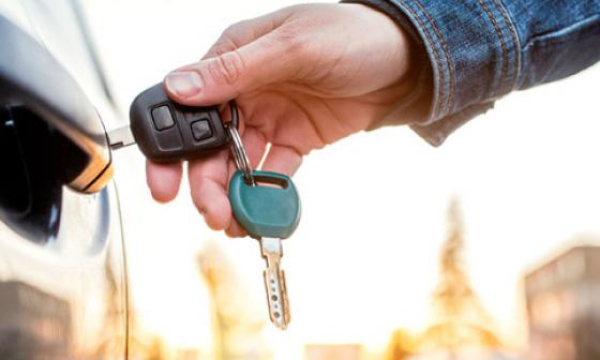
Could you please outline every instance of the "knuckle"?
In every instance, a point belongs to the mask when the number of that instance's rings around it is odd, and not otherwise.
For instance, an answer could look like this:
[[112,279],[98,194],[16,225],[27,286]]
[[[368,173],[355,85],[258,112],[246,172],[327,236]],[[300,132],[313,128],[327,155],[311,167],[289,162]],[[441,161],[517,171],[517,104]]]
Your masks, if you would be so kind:
[[240,36],[243,30],[243,22],[239,22],[234,24],[227,27],[221,34],[218,39],[212,47],[212,51],[216,56],[220,56],[226,53],[234,50],[240,47],[241,43]]
[[303,37],[299,31],[292,27],[287,28],[283,27],[278,31],[277,38],[278,43],[277,45],[284,49],[284,53],[292,57],[298,58],[302,58],[306,55],[307,51],[307,46],[309,42]]
[[244,66],[243,60],[241,56],[237,50],[233,50],[224,54],[220,56],[215,59],[215,66],[212,67],[213,72],[212,74],[215,79],[224,83],[232,86],[236,84],[239,80],[241,76]]
[[241,21],[232,24],[226,27],[222,34],[223,37],[231,38],[235,38],[236,34],[238,34],[244,23],[245,22]]
[[236,39],[237,29],[235,26],[230,26],[222,33],[218,41],[220,43],[221,43],[230,48],[233,49],[238,47],[236,41],[233,39]]
[[214,45],[213,45],[210,51],[211,56],[209,57],[218,57],[232,50],[228,44],[220,42]]
[[238,23],[235,23],[230,25],[225,28],[221,35],[222,38],[230,38],[238,31],[236,31],[238,27]]

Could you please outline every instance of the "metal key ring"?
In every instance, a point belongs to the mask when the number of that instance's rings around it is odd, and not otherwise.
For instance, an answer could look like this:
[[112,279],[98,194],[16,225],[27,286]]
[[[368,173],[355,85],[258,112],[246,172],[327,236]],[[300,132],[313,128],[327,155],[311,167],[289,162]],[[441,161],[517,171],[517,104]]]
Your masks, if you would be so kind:
[[235,164],[238,170],[243,171],[247,180],[253,185],[255,184],[254,179],[252,173],[252,168],[248,157],[238,132],[236,128],[232,126],[227,127],[232,143],[232,150]]
[[237,104],[235,100],[230,100],[228,103],[230,111],[230,116],[231,118],[229,122],[225,123],[226,126],[229,127],[231,123],[236,129],[239,129],[239,117]]
[[237,130],[239,125],[239,120],[237,106],[233,99],[229,104],[231,112],[231,121],[226,124],[227,129],[231,140],[231,148],[233,155],[234,161],[238,170],[243,171],[246,179],[248,181],[253,185],[256,185],[253,177],[251,164],[244,147],[240,136]]

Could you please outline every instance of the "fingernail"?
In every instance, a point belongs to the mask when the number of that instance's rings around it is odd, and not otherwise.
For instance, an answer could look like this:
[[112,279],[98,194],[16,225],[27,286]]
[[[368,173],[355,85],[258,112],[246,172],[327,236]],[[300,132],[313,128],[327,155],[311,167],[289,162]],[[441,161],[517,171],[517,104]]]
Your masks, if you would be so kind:
[[185,72],[175,72],[170,74],[166,76],[165,84],[168,90],[173,93],[177,95],[185,98],[193,96],[197,94],[201,91],[202,86],[200,76],[196,72],[190,71]]

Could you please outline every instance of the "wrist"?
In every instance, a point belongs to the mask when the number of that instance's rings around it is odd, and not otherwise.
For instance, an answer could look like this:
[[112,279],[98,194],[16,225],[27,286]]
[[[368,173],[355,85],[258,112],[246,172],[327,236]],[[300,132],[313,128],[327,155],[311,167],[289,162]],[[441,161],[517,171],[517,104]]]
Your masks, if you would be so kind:
[[385,0],[341,0],[341,3],[348,4],[361,5],[381,14],[395,23],[398,32],[404,36],[405,57],[402,63],[398,64],[406,69],[401,78],[397,79],[393,92],[395,96],[395,103],[393,109],[372,121],[368,129],[372,130],[383,126],[409,124],[420,122],[429,117],[433,99],[434,83],[432,75],[432,66],[423,39],[409,17],[395,5]]
[[409,32],[387,13],[365,2],[354,0],[342,1],[342,6],[354,9],[365,21],[362,22],[364,28],[363,31],[372,33],[375,36],[366,36],[367,43],[363,44],[365,48],[374,53],[367,53],[366,57],[380,57],[379,65],[377,70],[390,83],[387,85],[397,85],[407,74],[411,72],[413,54],[415,46]]

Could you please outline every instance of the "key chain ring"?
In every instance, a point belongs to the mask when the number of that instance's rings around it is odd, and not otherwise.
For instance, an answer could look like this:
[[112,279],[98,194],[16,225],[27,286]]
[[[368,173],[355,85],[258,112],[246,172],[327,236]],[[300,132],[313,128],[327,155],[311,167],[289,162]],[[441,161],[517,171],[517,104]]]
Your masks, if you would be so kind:
[[231,144],[234,161],[238,170],[243,171],[246,179],[253,185],[255,184],[252,172],[252,168],[238,131],[239,125],[239,117],[237,105],[235,100],[230,100],[229,104],[231,119],[226,125],[231,140]]
[[227,126],[232,143],[232,151],[234,159],[237,169],[243,171],[246,179],[254,186],[254,179],[252,173],[252,168],[248,157],[244,147],[242,141],[236,128],[231,126]]
[[237,129],[239,129],[239,113],[236,101],[233,99],[228,102],[228,104],[230,111],[230,121],[229,121],[224,124],[226,127],[230,127],[232,125]]
[[230,110],[230,120],[225,124],[232,143],[232,150],[234,159],[237,169],[243,171],[247,180],[254,185],[254,179],[252,173],[252,168],[238,131],[239,127],[239,113],[236,101],[233,99],[228,102]]

